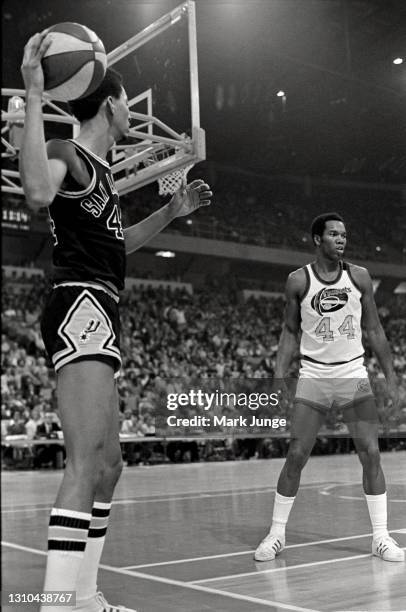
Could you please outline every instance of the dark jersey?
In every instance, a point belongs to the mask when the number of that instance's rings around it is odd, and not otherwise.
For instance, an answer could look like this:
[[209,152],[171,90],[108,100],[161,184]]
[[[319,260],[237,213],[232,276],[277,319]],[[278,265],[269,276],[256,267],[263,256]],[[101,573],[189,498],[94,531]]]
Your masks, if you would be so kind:
[[70,141],[75,147],[76,153],[84,162],[91,178],[89,186],[84,189],[68,172],[61,187],[49,208],[51,229],[54,239],[53,261],[55,282],[70,281],[108,281],[121,291],[124,287],[126,257],[119,198],[108,163],[83,146],[74,141]]

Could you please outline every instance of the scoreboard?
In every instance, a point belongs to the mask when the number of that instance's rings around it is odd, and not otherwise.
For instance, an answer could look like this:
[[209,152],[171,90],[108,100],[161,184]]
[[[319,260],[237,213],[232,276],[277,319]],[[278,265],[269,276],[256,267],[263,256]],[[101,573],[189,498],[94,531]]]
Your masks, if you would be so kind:
[[19,208],[9,206],[8,207],[6,203],[2,208],[2,228],[6,229],[10,229],[20,231],[29,231],[31,226],[31,214],[29,210],[23,207]]

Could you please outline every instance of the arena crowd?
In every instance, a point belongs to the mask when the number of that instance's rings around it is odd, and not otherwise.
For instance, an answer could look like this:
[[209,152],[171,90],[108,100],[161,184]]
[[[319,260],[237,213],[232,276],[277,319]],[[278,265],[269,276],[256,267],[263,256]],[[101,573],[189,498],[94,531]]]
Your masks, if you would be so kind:
[[[238,386],[241,380],[253,379],[266,381],[273,375],[284,304],[281,297],[251,298],[244,302],[236,282],[222,278],[192,293],[163,286],[156,288],[139,286],[125,292],[122,297],[122,374],[118,380],[121,428],[121,434],[143,438],[154,436],[156,412],[164,394],[181,390],[183,381],[215,381],[215,386],[226,389]],[[40,333],[40,317],[43,299],[48,289],[48,281],[39,275],[30,283],[6,279],[3,274],[2,308],[3,312],[1,388],[2,393],[1,424],[2,438],[25,435],[30,439],[37,437],[38,427],[47,421],[59,423],[54,374],[48,363]],[[400,295],[380,307],[380,315],[391,345],[401,398],[400,414],[396,414],[386,404],[380,384],[381,375],[376,360],[367,350],[369,372],[375,384],[383,429],[406,429],[406,302]],[[219,447],[208,441],[186,442],[184,446],[172,442],[167,451],[172,461],[184,456],[195,460],[199,455],[199,446],[204,446],[203,457],[234,458],[256,455],[267,456],[283,452],[284,440],[269,440],[258,442],[236,440],[222,444],[220,454]],[[127,447],[128,463],[148,462],[153,454],[164,454],[159,444],[144,451],[140,445],[134,444]],[[346,432],[340,415],[335,415],[326,425],[325,432]],[[289,418],[288,401],[279,408],[278,416]],[[290,368],[293,381],[297,374],[297,363]],[[232,407],[226,406],[223,412],[232,415]]]

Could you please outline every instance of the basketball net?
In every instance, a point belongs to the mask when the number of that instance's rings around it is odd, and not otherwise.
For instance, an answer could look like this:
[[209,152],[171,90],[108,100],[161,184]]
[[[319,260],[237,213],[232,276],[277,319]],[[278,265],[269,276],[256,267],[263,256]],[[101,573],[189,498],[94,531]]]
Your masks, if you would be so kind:
[[187,174],[194,164],[190,164],[182,168],[180,168],[158,179],[159,189],[159,195],[172,195],[181,188],[185,188],[187,184]]
[[[188,164],[171,172],[170,172],[157,180],[159,187],[159,195],[163,196],[168,195],[172,195],[181,188],[185,188],[187,184],[187,174],[194,165],[195,164]],[[149,159],[144,160],[144,165],[151,165],[163,159],[165,159],[166,155],[161,153],[161,158],[157,153],[153,153]]]

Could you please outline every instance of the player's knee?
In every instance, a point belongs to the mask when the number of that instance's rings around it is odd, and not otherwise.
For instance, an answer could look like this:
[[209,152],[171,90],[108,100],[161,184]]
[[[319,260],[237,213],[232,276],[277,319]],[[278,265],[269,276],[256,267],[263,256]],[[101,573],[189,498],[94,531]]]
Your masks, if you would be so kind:
[[308,457],[308,453],[305,448],[301,445],[292,441],[289,447],[287,458],[287,467],[288,471],[301,471],[306,463]]
[[364,450],[359,453],[360,460],[364,468],[374,471],[378,470],[380,465],[380,452],[378,446],[373,444],[367,446]]
[[101,461],[97,462],[89,461],[89,458],[81,461],[76,458],[67,458],[65,473],[67,477],[71,477],[73,481],[77,482],[86,483],[87,489],[96,491],[103,479],[103,465]]
[[108,461],[105,461],[103,469],[103,481],[113,488],[119,479],[123,469],[123,462],[121,454],[118,454],[112,459]]

